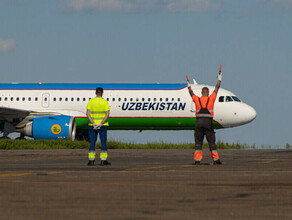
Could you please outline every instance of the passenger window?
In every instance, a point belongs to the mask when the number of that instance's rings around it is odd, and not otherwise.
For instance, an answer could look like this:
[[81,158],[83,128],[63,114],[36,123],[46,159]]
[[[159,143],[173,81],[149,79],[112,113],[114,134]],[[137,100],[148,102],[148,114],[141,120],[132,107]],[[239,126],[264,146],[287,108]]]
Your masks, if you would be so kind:
[[121,98],[118,98],[119,103],[121,100]]
[[133,98],[130,98],[130,101],[133,101]]
[[127,101],[127,98],[124,98],[124,101]]
[[0,96],[0,101],[2,101],[2,98]]
[[142,98],[142,102],[146,101],[144,100],[146,99]]
[[232,102],[233,100],[230,96],[226,96],[226,97],[225,101],[228,102]]
[[174,98],[172,98],[172,101],[174,101]]
[[19,101],[19,97],[18,98],[17,96],[16,101]]
[[139,100],[139,98],[136,98],[137,103]]
[[5,101],[9,100],[7,99],[9,98],[5,97]]
[[72,103],[74,100],[74,98],[71,98]]
[[168,100],[168,98],[166,98],[166,103]]
[[240,102],[239,98],[235,97],[237,96],[232,96],[233,100],[237,102]]
[[151,98],[148,98],[148,101],[151,101]]
[[29,96],[28,101],[31,101],[31,97],[30,98]]
[[109,101],[109,98],[105,99],[108,101]]
[[112,98],[113,103],[115,100],[115,98]]
[[160,101],[162,101],[162,98],[160,98]]
[[155,101],[158,99],[154,98],[154,102]]
[[178,101],[180,101],[180,98],[178,98]]
[[[56,97],[55,98],[54,96],[53,101],[56,102]],[[47,101],[47,98],[45,98],[45,101]]]
[[78,103],[80,100],[79,96],[77,99]]
[[59,99],[60,103],[62,100],[61,96]]
[[13,97],[12,96],[10,100],[13,101]]
[[24,98],[23,96],[22,101],[25,101],[25,97]]
[[224,96],[220,96],[219,98],[219,102],[224,102]]
[[83,98],[83,101],[86,101],[86,98]]
[[65,98],[66,103],[68,100],[68,98]]

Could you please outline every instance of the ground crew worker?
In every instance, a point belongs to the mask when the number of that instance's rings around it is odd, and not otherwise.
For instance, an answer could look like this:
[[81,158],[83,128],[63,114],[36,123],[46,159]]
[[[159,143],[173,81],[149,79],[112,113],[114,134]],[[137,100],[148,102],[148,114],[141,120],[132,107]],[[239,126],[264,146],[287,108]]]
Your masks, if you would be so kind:
[[202,148],[203,141],[205,134],[210,148],[211,154],[214,164],[221,164],[217,150],[216,143],[215,134],[213,126],[214,105],[218,91],[220,87],[222,78],[221,69],[220,69],[218,77],[218,81],[212,94],[209,97],[209,90],[207,87],[203,87],[201,92],[202,96],[200,97],[196,96],[192,91],[190,83],[188,81],[188,89],[191,96],[196,106],[196,115],[195,138],[195,150],[194,155],[195,165],[199,165],[203,157]]
[[111,163],[107,161],[108,156],[107,149],[107,126],[108,128],[109,124],[107,121],[110,111],[108,103],[105,99],[102,98],[103,93],[103,89],[99,86],[96,90],[96,97],[92,99],[89,100],[87,107],[87,116],[90,122],[89,123],[89,136],[90,144],[88,158],[89,156],[89,160],[88,164],[89,166],[94,165],[96,153],[95,152],[95,146],[98,134],[99,134],[100,139],[101,143],[101,147],[100,158],[101,162],[100,164],[101,166],[106,165],[111,165]]

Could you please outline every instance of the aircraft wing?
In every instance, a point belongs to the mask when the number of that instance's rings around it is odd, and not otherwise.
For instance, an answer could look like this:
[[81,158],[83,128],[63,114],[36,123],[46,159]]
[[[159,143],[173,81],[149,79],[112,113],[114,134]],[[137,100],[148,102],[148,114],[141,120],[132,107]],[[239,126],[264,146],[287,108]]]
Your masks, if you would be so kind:
[[10,122],[10,123],[18,128],[24,126],[29,120],[33,118],[47,116],[60,115],[60,113],[52,112],[37,112],[29,110],[19,109],[14,108],[0,107],[0,121],[5,121]]
[[19,109],[13,108],[4,107],[0,107],[0,120],[9,121],[13,121],[15,119],[22,119],[29,115],[32,111],[28,110]]

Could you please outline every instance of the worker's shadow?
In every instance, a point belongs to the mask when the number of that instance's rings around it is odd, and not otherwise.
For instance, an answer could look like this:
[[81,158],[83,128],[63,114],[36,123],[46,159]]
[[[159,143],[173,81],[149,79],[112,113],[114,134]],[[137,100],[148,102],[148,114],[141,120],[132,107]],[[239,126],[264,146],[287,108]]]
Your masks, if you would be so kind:
[[205,166],[208,165],[206,166],[215,165],[213,163],[209,163],[206,162],[198,164],[192,163],[193,166]]

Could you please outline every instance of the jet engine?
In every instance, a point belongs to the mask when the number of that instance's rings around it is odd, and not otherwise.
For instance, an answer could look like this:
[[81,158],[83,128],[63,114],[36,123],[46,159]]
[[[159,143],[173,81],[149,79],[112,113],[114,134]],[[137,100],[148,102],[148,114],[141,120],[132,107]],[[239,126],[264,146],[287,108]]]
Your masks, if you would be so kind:
[[75,140],[76,128],[75,118],[71,116],[57,115],[55,116],[47,116],[32,118],[20,129],[16,130],[20,132],[25,136],[33,137],[35,139],[56,139]]

